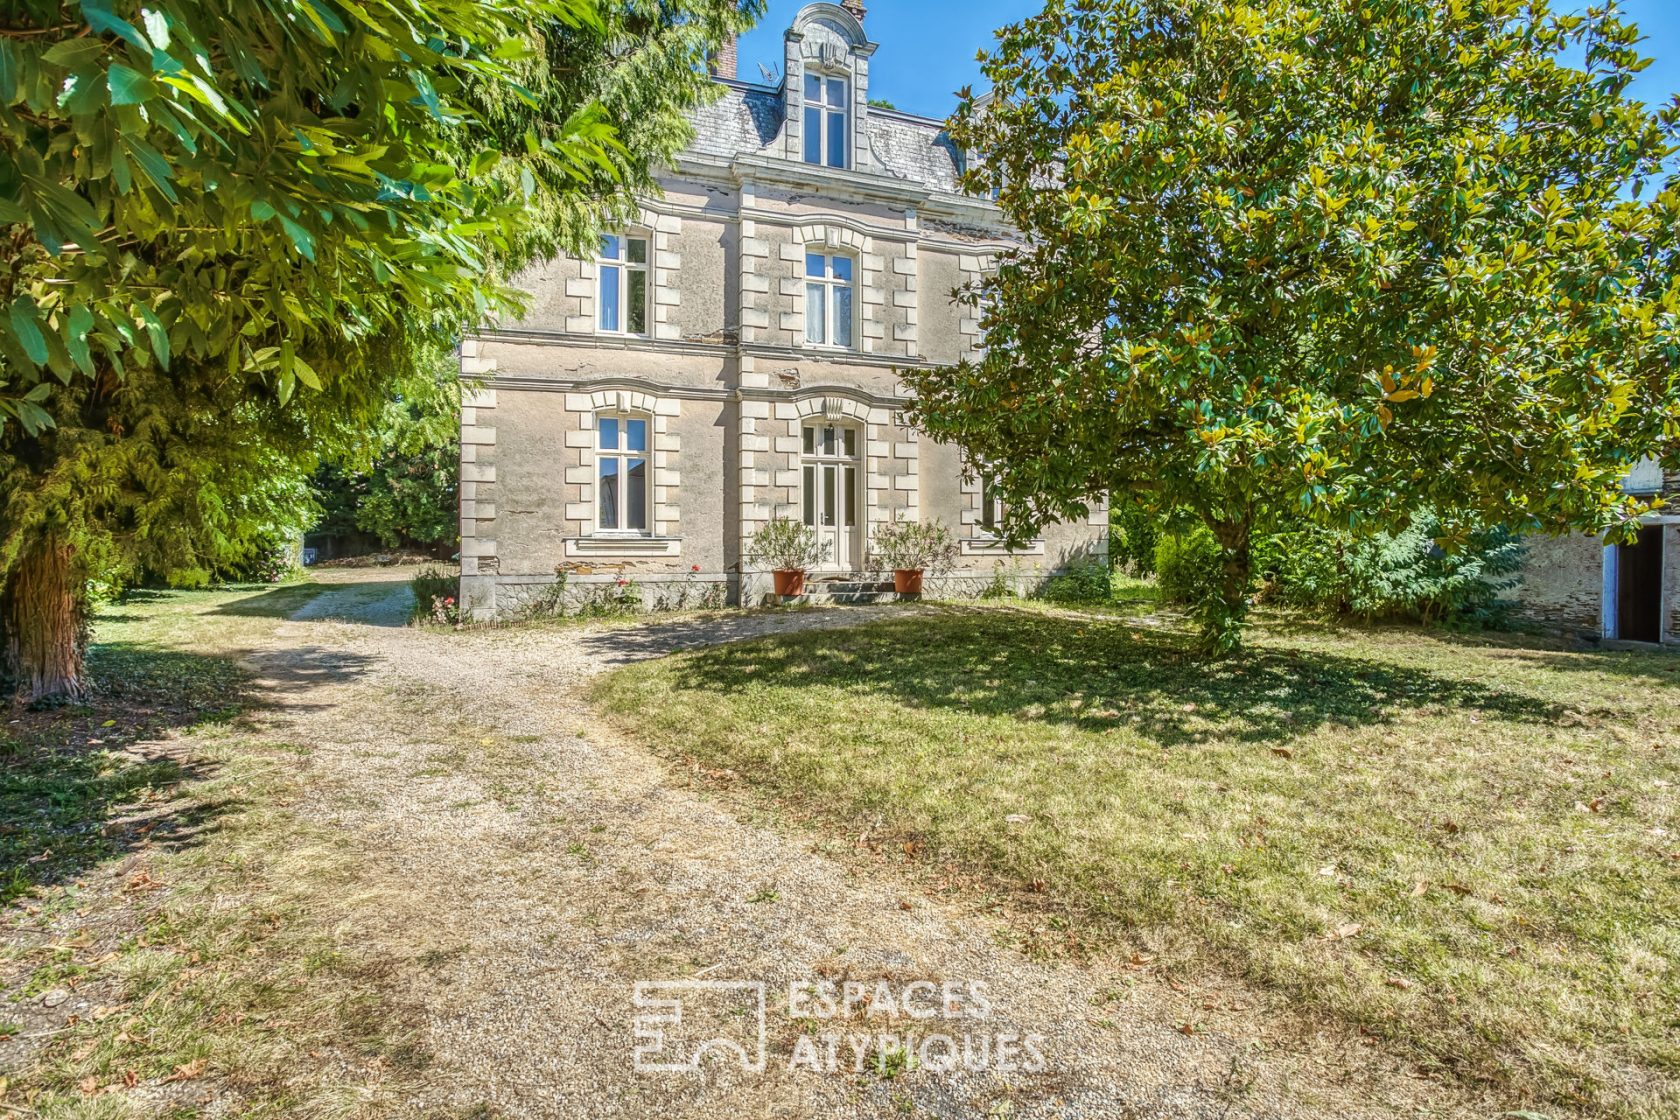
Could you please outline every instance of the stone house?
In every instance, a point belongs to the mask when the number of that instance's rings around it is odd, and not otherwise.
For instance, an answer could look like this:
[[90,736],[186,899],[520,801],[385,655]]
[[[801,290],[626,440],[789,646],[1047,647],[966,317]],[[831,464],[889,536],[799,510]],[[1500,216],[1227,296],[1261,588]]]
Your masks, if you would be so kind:
[[900,369],[954,363],[981,347],[979,321],[951,297],[1015,237],[994,204],[961,191],[962,158],[938,122],[869,104],[870,68],[878,46],[865,34],[861,2],[807,4],[785,32],[784,78],[775,86],[737,80],[732,48],[714,68],[723,96],[697,115],[695,141],[660,177],[663,196],[644,200],[638,223],[603,237],[595,259],[547,261],[518,280],[531,296],[524,319],[490,325],[462,344],[462,373],[482,379],[462,407],[461,602],[469,618],[508,617],[553,588],[563,571],[569,596],[602,595],[630,579],[646,601],[758,603],[771,580],[745,560],[754,530],[776,516],[813,526],[831,552],[812,584],[814,594],[871,591],[870,534],[894,518],[943,522],[959,540],[959,565],[929,589],[942,594],[975,593],[999,580],[1023,589],[1080,559],[1106,560],[1107,511],[1096,503],[1083,523],[1045,526],[1041,538],[1011,552],[995,536],[1000,509],[979,469],[957,447],[935,443],[904,422]]
[[1581,535],[1531,538],[1527,541],[1523,567],[1514,595],[1523,618],[1544,628],[1593,641],[1612,640],[1652,643],[1680,643],[1680,517],[1664,511],[1680,507],[1680,475],[1666,475],[1654,459],[1639,463],[1622,483],[1626,492],[1648,498],[1666,497],[1668,503],[1644,517],[1637,542],[1608,544],[1603,539]]

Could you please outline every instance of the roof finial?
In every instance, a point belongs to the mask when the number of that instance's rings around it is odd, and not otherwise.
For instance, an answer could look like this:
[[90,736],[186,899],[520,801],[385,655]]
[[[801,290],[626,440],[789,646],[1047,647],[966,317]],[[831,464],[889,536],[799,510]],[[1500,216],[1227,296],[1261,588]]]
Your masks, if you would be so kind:
[[850,13],[861,23],[864,19],[866,15],[866,9],[861,0],[841,0],[841,7]]

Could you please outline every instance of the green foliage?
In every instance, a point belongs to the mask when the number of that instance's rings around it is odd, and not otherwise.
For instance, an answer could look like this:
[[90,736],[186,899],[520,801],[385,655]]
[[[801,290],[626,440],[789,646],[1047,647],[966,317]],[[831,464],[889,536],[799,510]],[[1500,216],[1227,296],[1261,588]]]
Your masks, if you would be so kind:
[[489,138],[487,150],[522,151],[527,132],[565,134],[579,106],[590,104],[615,134],[619,145],[604,149],[601,164],[580,169],[568,162],[528,158],[493,161],[486,171],[507,193],[522,192],[528,173],[546,187],[531,197],[527,216],[508,245],[502,262],[507,270],[561,252],[592,253],[599,230],[639,220],[639,198],[660,193],[652,168],[668,165],[693,137],[690,111],[715,99],[723,91],[709,76],[708,62],[721,42],[749,30],[765,10],[764,0],[596,0],[598,21],[538,37],[535,54],[514,64],[517,84],[482,81],[472,91]]
[[1401,619],[1463,627],[1497,627],[1509,622],[1509,605],[1500,596],[1514,587],[1522,556],[1521,542],[1501,529],[1478,532],[1449,550],[1435,543],[1442,524],[1426,511],[1404,530],[1361,538],[1312,527],[1279,535],[1268,542],[1259,565],[1275,582],[1274,599],[1285,604],[1325,613],[1356,615],[1364,619]]
[[752,535],[748,550],[749,562],[761,568],[772,570],[806,570],[825,560],[831,550],[828,542],[819,540],[815,530],[791,519],[777,517],[767,522]]
[[433,568],[423,568],[410,579],[410,588],[413,595],[413,621],[420,623],[433,623],[443,625],[456,625],[460,619],[457,599],[459,581],[456,575]]
[[1192,526],[1182,531],[1165,533],[1158,537],[1153,563],[1162,601],[1183,605],[1193,604],[1218,593],[1220,580],[1220,548],[1212,533],[1202,526]]
[[314,481],[315,496],[323,512],[313,531],[340,534],[358,531],[373,535],[386,547],[397,547],[407,542],[433,547],[458,539],[459,427],[459,386],[449,367],[454,360],[444,355],[438,368],[406,380],[353,454],[318,471]]
[[922,570],[937,573],[950,569],[957,559],[958,547],[950,531],[940,522],[921,523],[896,519],[877,529],[871,542],[871,560],[879,570],[890,571]]
[[1107,603],[1113,599],[1112,571],[1107,565],[1089,561],[1071,563],[1066,570],[1051,577],[1038,592],[1037,597],[1050,602],[1070,605]]
[[[517,295],[498,281],[564,239],[586,241],[596,220],[629,211],[652,172],[688,136],[682,116],[712,90],[701,63],[717,39],[746,25],[760,5],[719,0],[415,0],[396,5],[304,0],[28,0],[11,6],[0,44],[0,317],[0,581],[24,555],[63,541],[89,577],[145,570],[177,583],[200,581],[307,525],[314,512],[307,482],[320,463],[363,448],[401,384],[473,327],[518,307]],[[441,452],[395,471],[368,520],[383,532],[435,533]]]
[[1624,531],[1650,504],[1619,487],[1631,464],[1652,453],[1680,468],[1680,188],[1663,163],[1674,150],[1680,104],[1655,113],[1624,95],[1639,68],[1638,31],[1607,5],[1567,18],[1521,0],[1439,0],[1330,5],[1319,0],[1049,0],[1041,13],[1004,29],[981,67],[994,95],[965,98],[950,128],[956,147],[977,152],[967,186],[998,201],[1025,241],[961,296],[981,318],[988,350],[973,364],[905,371],[917,421],[935,437],[961,444],[999,485],[1012,541],[1050,518],[1080,518],[1098,494],[1115,493],[1155,511],[1188,509],[1210,527],[1233,566],[1221,593],[1231,615],[1244,597],[1248,541],[1304,516],[1318,525],[1398,530],[1421,503],[1439,510],[1451,533],[1473,523],[1529,530]]
[[1225,656],[1238,649],[1249,606],[1248,571],[1246,565],[1232,565],[1228,554],[1213,533],[1203,525],[1190,525],[1165,531],[1157,540],[1154,565],[1161,601],[1184,605],[1200,628],[1199,649],[1212,656]]
[[1123,567],[1132,576],[1145,577],[1154,573],[1156,548],[1160,535],[1160,521],[1158,515],[1142,505],[1116,500],[1110,511],[1110,562]]
[[1016,598],[1016,592],[1002,566],[994,567],[991,579],[978,595],[979,599],[992,601]]
[[[580,33],[600,24],[592,0],[420,0],[400,6],[360,5],[334,0],[157,0],[144,7],[122,0],[32,1],[0,43],[0,221],[6,222],[10,261],[0,287],[9,315],[0,326],[0,353],[5,359],[4,409],[29,433],[63,421],[52,397],[78,382],[121,384],[133,373],[172,371],[178,380],[203,365],[252,394],[287,401],[299,387],[319,393],[328,382],[353,377],[370,341],[411,313],[427,327],[469,324],[501,299],[483,283],[485,258],[521,221],[522,197],[484,174],[450,166],[439,154],[475,143],[470,95],[474,87],[506,83],[533,27]],[[536,157],[574,176],[594,175],[620,149],[611,129],[585,99],[560,118],[567,126],[531,137]]]

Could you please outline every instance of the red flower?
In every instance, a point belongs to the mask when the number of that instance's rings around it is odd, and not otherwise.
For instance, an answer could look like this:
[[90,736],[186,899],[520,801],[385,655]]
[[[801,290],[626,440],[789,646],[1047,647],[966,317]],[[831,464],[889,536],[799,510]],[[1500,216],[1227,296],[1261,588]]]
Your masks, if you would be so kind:
[[691,566],[691,572],[698,573],[701,569],[700,565],[695,564]]

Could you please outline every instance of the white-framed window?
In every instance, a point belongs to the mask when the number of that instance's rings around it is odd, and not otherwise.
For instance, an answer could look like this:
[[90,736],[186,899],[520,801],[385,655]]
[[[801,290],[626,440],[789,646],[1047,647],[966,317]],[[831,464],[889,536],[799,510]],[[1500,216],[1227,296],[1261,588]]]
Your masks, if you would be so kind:
[[595,482],[596,530],[603,533],[647,534],[650,526],[649,514],[652,494],[652,473],[649,449],[650,418],[642,414],[617,412],[596,413],[596,453]]
[[807,163],[842,168],[848,167],[850,140],[849,82],[844,78],[809,72],[805,74],[804,158]]
[[854,345],[854,262],[850,257],[808,251],[806,257],[806,342],[813,345],[850,348]]
[[980,492],[980,508],[979,527],[985,535],[996,537],[1000,535],[1003,519],[1003,500],[994,480],[988,477],[982,477]]
[[597,302],[597,325],[601,333],[641,336],[647,335],[650,315],[650,269],[649,240],[646,236],[631,233],[605,235],[601,239],[598,261]]

